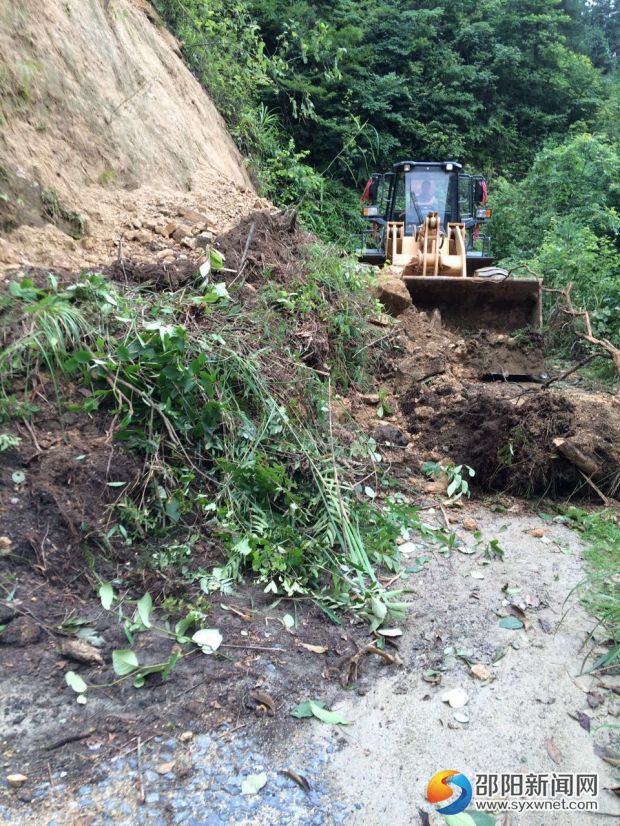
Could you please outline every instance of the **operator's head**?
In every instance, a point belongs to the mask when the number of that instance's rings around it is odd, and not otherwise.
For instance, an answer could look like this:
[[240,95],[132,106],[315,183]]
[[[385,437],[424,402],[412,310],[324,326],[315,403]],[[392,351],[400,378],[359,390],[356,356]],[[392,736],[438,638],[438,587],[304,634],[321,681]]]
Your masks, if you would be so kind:
[[421,196],[430,196],[432,193],[432,185],[430,180],[424,179],[421,185]]

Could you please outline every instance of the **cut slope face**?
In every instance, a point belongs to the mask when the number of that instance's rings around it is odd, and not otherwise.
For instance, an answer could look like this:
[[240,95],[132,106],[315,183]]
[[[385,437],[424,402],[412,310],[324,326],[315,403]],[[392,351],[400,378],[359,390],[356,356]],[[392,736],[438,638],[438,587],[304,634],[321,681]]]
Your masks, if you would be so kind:
[[[240,155],[213,104],[182,61],[178,45],[144,0],[4,0],[0,8],[0,185],[3,195],[0,205],[0,264],[77,264],[90,262],[80,260],[80,251],[113,254],[110,244],[129,212],[136,223],[142,206],[148,203],[150,217],[170,203],[157,201],[175,195],[185,209],[211,207],[216,220],[225,224],[254,207],[256,196]],[[90,242],[80,246],[82,236],[90,236]],[[98,240],[108,245],[99,251]]]

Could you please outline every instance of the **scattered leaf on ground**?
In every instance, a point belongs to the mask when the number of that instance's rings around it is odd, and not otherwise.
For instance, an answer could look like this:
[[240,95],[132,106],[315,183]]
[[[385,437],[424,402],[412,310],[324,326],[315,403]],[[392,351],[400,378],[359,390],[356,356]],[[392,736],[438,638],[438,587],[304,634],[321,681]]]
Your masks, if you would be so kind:
[[203,653],[208,654],[213,654],[220,646],[223,640],[223,637],[218,629],[200,629],[193,634],[192,641],[201,647]]
[[[300,719],[312,717],[313,713],[310,705],[310,701],[304,701],[296,706],[291,712],[292,716]],[[318,705],[321,704],[319,700],[314,702]]]
[[77,693],[81,694],[87,691],[88,686],[81,676],[73,671],[70,671],[65,674],[65,680],[68,686]]
[[325,653],[329,650],[327,646],[316,645],[300,642],[300,646],[314,653],[321,654]]
[[113,666],[115,673],[119,676],[125,676],[131,673],[139,667],[139,663],[136,653],[130,649],[124,649],[120,650],[113,650],[112,655]]
[[281,621],[285,628],[289,631],[295,627],[295,620],[292,615],[288,613],[282,616]]
[[270,694],[266,692],[258,690],[250,690],[250,696],[254,701],[260,705],[264,706],[268,709],[275,715],[276,709],[276,705],[274,700]]
[[378,629],[377,633],[385,637],[397,637],[402,636],[403,632],[401,628],[388,628],[384,629]]
[[481,580],[485,579],[485,575],[482,572],[478,571],[471,571],[470,574],[471,577],[478,580]]
[[459,687],[443,693],[441,698],[443,702],[447,702],[451,708],[456,709],[462,708],[468,703],[469,699],[466,691],[462,688]]
[[112,584],[108,582],[103,582],[100,586],[98,590],[98,594],[103,608],[106,610],[110,609],[114,600],[114,590]]
[[313,716],[325,723],[336,725],[349,725],[349,721],[348,721],[335,712],[328,710],[310,700],[310,706]]
[[500,627],[510,630],[518,630],[523,629],[524,625],[522,621],[516,617],[512,616],[508,616],[501,619],[499,623]]
[[429,669],[424,671],[422,675],[423,680],[431,684],[438,685],[441,683],[442,675],[440,671]]
[[258,774],[250,774],[244,778],[241,784],[241,794],[246,795],[256,794],[264,787],[267,782],[267,775],[264,771]]
[[150,615],[153,606],[151,594],[147,592],[143,596],[136,604],[136,612],[140,621],[145,628],[151,628]]

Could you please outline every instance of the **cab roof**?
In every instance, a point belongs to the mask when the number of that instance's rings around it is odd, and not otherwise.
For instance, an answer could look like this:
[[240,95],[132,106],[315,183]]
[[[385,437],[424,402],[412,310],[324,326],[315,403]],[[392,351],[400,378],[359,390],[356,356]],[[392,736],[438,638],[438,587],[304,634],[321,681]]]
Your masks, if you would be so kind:
[[393,165],[392,170],[395,172],[408,171],[405,167],[409,166],[410,168],[421,167],[427,168],[434,167],[444,169],[451,164],[453,170],[462,170],[462,165],[456,162],[447,160],[448,161],[421,161],[405,160],[397,163]]

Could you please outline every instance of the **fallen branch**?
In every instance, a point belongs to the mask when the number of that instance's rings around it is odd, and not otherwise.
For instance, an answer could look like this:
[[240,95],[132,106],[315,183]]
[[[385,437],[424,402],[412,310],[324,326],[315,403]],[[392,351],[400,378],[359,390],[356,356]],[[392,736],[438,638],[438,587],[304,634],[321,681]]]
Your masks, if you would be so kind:
[[556,381],[560,381],[566,378],[570,375],[596,358],[604,355],[597,353],[592,353],[587,357],[559,375],[551,378],[542,384],[543,387],[547,387]]
[[[543,288],[545,292],[554,293],[560,296],[558,301],[560,311],[573,319],[573,328],[575,335],[591,344],[600,348],[613,362],[617,375],[620,381],[620,350],[616,347],[607,339],[602,339],[595,337],[593,333],[589,311],[585,310],[578,310],[573,306],[571,294],[573,286],[573,282],[569,282],[567,286],[561,289]],[[575,323],[577,319],[581,319],[585,327],[585,332],[578,329]],[[620,385],[617,392],[620,392]],[[559,302],[563,302],[564,306]]]
[[358,681],[361,660],[366,656],[370,654],[374,654],[382,658],[391,665],[402,665],[402,661],[398,654],[392,655],[385,651],[379,648],[373,643],[369,643],[350,658],[346,674],[342,674],[341,683],[345,688],[353,682]]

